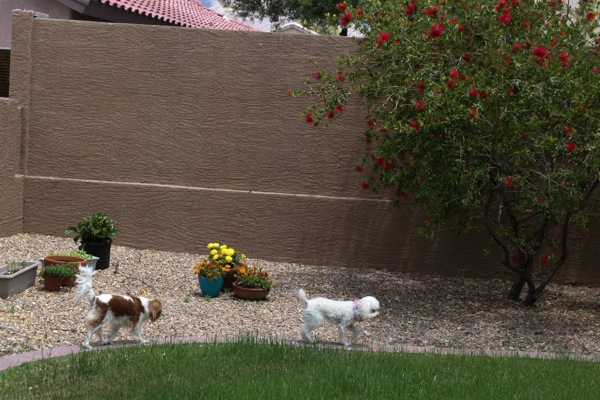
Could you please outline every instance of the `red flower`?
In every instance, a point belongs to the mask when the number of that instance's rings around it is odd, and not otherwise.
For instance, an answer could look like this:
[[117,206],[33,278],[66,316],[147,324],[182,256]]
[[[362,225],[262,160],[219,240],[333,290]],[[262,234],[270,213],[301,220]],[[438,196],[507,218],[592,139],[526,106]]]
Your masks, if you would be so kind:
[[414,14],[415,10],[415,5],[413,3],[409,3],[405,11],[406,15],[410,15]]
[[587,14],[586,17],[587,19],[591,21],[592,20],[597,16],[593,13],[591,12]]
[[363,172],[363,169],[361,165],[357,165],[355,168],[355,171],[360,172],[358,173]]
[[449,72],[449,76],[453,79],[457,79],[459,76],[459,74],[457,70],[455,69]]
[[370,118],[366,120],[366,124],[370,127],[373,127],[375,124]]
[[321,75],[320,71],[317,71],[313,73],[313,77],[317,80],[320,80],[322,76]]
[[416,85],[418,89],[423,90],[424,90],[425,84],[425,82],[421,81],[419,81]]
[[384,165],[386,161],[385,158],[381,157],[378,157],[376,161],[377,165],[382,166]]
[[515,96],[513,95],[515,94],[513,89],[509,89],[505,92],[509,95],[511,96]]
[[361,185],[364,190],[367,190],[369,187],[369,183],[367,181],[363,181]]
[[464,27],[466,26],[462,25],[458,27],[458,32],[462,33],[463,32],[464,32],[466,28]]
[[529,22],[525,21],[522,24],[523,28],[527,28],[526,29],[531,27],[531,24]]
[[488,92],[485,90],[484,90],[480,93],[480,97],[484,99],[487,99],[488,95]]
[[308,112],[305,116],[306,122],[309,123],[314,123],[314,121],[312,117],[313,117],[313,114],[309,113]]
[[522,49],[522,48],[521,44],[516,43],[514,44],[513,45],[513,50],[517,51]]
[[550,262],[550,258],[548,256],[544,256],[540,258],[540,263],[541,265],[545,265],[549,263]]
[[287,89],[286,92],[286,96],[291,96],[293,93],[292,89]]
[[477,112],[475,108],[471,108],[469,112],[472,117],[476,117],[475,116]]
[[334,117],[334,113],[330,111],[330,112],[327,113],[327,118],[329,119],[333,119]]
[[466,53],[463,55],[463,59],[467,62],[471,62],[472,60],[472,55],[470,53]]
[[506,65],[510,65],[511,64],[511,60],[509,56],[504,56],[504,61]]
[[569,142],[568,144],[567,142],[566,148],[568,152],[573,152],[577,147],[575,143],[571,142]]
[[458,19],[454,18],[451,18],[448,22],[451,24],[458,24],[459,20],[458,22]]
[[562,52],[559,55],[560,60],[561,58],[561,62],[565,68],[569,68],[569,63],[568,59],[569,57],[568,53],[564,52]]
[[341,105],[336,105],[335,107],[335,111],[339,112],[341,114],[343,111],[343,106]]
[[502,24],[507,25],[511,22],[511,15],[507,13],[505,13],[503,14],[498,16],[499,19]]
[[378,49],[382,47],[382,45],[390,39],[390,34],[387,32],[380,32],[378,36],[376,48]]
[[336,4],[336,8],[340,11],[345,11],[347,7],[344,2],[339,2]]
[[342,72],[338,72],[337,76],[337,80],[340,82],[344,82],[345,80],[345,79]]
[[409,122],[414,131],[417,132],[420,130],[419,122],[415,119],[411,119]]
[[452,89],[452,88],[456,87],[456,81],[452,80],[451,80],[446,83],[447,87]]
[[502,8],[507,6],[507,0],[499,0],[496,6],[494,6],[494,9],[497,11]]
[[506,187],[512,187],[513,184],[513,180],[510,178],[508,176],[505,180],[505,183]]
[[340,19],[340,23],[342,26],[346,26],[347,25],[352,21],[353,17],[351,13],[349,12],[347,12],[343,14],[343,15]]
[[538,61],[543,62],[545,58],[548,54],[548,50],[542,46],[535,46],[532,51],[534,56],[535,56]]
[[356,11],[356,15],[362,15],[364,12],[362,8],[360,8]]
[[573,130],[571,126],[570,125],[566,125],[564,129],[564,133],[568,134],[572,133]]
[[468,92],[468,95],[471,97],[476,97],[478,94],[478,90],[475,88],[474,88],[472,89]]
[[425,14],[430,17],[432,17],[436,15],[439,10],[439,8],[438,6],[434,6],[432,7],[428,7],[430,8],[425,9]]
[[434,39],[442,35],[444,31],[444,26],[443,24],[439,24],[435,23],[431,25],[430,30],[431,28],[429,35],[431,39]]
[[416,110],[421,111],[425,108],[425,107],[424,103],[420,100],[417,100],[415,107]]

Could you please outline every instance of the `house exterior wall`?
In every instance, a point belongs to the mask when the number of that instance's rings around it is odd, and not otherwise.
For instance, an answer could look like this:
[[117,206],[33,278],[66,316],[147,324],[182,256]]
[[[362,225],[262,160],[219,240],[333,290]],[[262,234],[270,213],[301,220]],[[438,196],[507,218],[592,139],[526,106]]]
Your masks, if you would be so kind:
[[71,14],[71,10],[67,7],[53,0],[0,0],[0,48],[11,48],[11,25],[12,11],[17,9],[20,10],[29,10],[47,14],[50,18],[63,19],[70,19]]
[[[0,184],[17,189],[14,211],[1,209],[0,221],[22,221],[22,232],[62,236],[66,227],[99,210],[118,220],[121,231],[115,241],[116,245],[205,254],[207,242],[219,241],[240,249],[252,258],[329,266],[372,267],[402,271],[507,278],[494,247],[486,258],[481,250],[488,243],[485,235],[475,233],[452,239],[446,230],[426,240],[415,233],[424,216],[392,209],[386,199],[360,189],[360,175],[353,170],[365,149],[361,140],[365,112],[358,103],[348,104],[344,117],[328,128],[314,127],[303,121],[299,112],[307,105],[306,99],[286,97],[286,88],[302,88],[304,79],[312,73],[309,57],[314,56],[326,67],[335,65],[335,56],[355,49],[350,38],[321,36],[208,30],[31,18],[29,13],[15,13],[13,22],[16,26],[11,61],[11,100],[1,104],[12,123],[0,133],[14,145],[4,153],[16,175],[1,175]],[[572,256],[559,282],[600,284],[597,260],[590,252],[600,233],[595,222],[589,235],[574,236]],[[11,230],[0,224],[0,235],[12,234],[19,226],[17,222]],[[20,187],[23,205],[18,208]]]

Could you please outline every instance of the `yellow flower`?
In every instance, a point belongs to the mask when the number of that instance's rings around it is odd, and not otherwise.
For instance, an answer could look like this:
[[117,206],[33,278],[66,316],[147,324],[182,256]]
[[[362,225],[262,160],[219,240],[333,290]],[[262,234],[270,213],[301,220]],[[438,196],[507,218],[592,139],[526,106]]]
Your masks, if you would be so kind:
[[227,255],[225,258],[226,262],[228,263],[232,262],[233,259],[232,258],[230,255]]
[[244,254],[242,254],[241,257],[241,259],[246,259],[246,255]]
[[213,256],[218,253],[217,250],[214,249],[210,251],[210,255],[214,255]]
[[212,259],[216,261],[217,260],[219,259],[220,255],[218,254],[214,254]]

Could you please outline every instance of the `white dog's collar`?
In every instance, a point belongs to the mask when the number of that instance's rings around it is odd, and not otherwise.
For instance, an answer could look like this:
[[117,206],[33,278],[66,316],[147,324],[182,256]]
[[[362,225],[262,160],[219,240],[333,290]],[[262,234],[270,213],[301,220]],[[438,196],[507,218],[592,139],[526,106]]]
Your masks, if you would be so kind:
[[355,321],[360,322],[361,320],[359,309],[359,299],[355,299],[352,303],[352,308],[354,319]]

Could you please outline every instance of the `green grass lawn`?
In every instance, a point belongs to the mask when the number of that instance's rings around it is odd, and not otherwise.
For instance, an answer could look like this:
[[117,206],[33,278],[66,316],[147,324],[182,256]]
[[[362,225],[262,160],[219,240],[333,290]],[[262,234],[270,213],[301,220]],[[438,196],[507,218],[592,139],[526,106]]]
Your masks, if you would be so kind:
[[547,399],[600,399],[600,363],[559,359],[550,360],[501,357],[347,351],[339,349],[260,343],[250,340],[234,343],[186,344],[162,344],[128,347],[89,352],[24,364],[0,373],[0,399],[248,399]]

